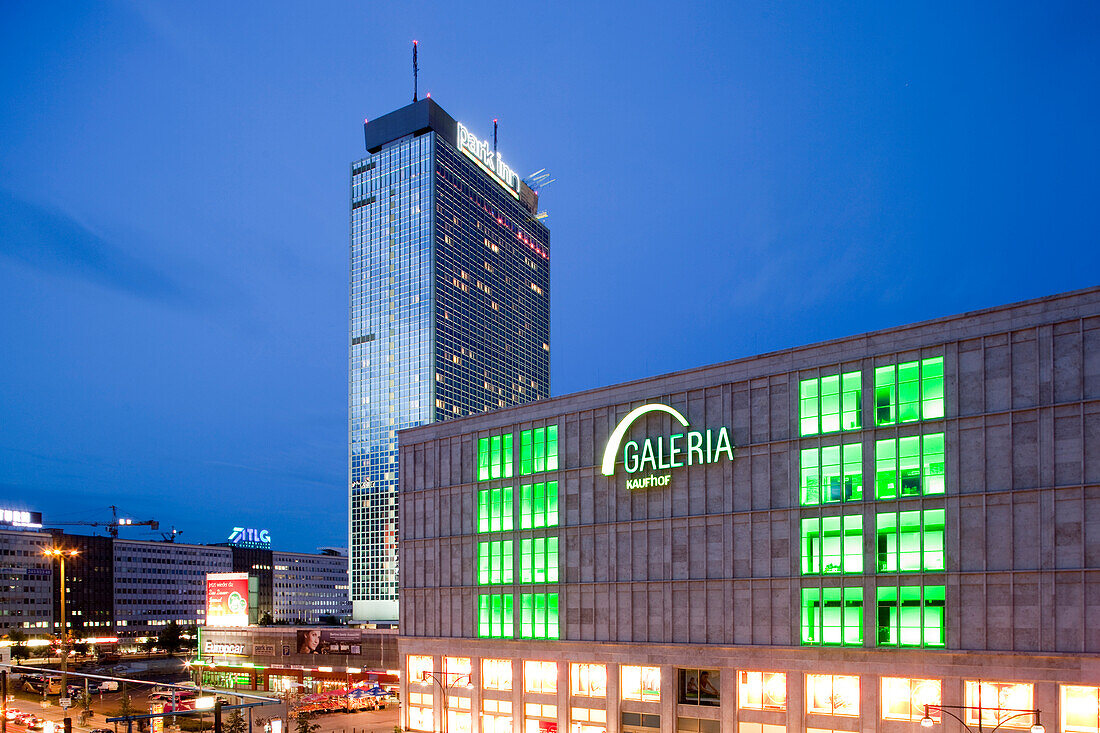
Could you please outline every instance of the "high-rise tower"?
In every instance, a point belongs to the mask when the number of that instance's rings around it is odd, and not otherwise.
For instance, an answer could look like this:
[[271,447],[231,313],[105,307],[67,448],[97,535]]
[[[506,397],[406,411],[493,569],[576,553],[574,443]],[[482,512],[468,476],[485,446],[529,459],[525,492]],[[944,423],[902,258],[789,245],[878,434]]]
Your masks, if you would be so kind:
[[549,397],[549,230],[537,217],[537,195],[506,165],[492,143],[481,141],[428,97],[363,125],[368,156],[351,165],[349,383],[349,518],[351,594],[354,620],[397,620],[398,560],[398,430]]

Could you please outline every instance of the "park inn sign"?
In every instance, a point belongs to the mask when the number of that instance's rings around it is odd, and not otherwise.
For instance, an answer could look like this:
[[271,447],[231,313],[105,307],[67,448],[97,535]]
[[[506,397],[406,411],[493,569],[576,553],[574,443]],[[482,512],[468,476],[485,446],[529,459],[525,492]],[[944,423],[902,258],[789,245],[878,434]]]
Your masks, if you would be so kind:
[[[676,409],[660,403],[652,403],[634,409],[621,420],[610,435],[603,454],[602,473],[606,476],[613,476],[621,453],[622,466],[629,476],[625,488],[632,490],[668,486],[671,482],[671,473],[657,473],[680,467],[713,464],[724,458],[733,461],[734,453],[728,427],[698,431],[689,430],[664,436],[646,437],[642,441],[629,440],[624,443],[627,432],[635,421],[648,413],[657,412],[667,413],[684,428],[690,427],[689,421]],[[632,475],[646,471],[648,475],[636,477]]]

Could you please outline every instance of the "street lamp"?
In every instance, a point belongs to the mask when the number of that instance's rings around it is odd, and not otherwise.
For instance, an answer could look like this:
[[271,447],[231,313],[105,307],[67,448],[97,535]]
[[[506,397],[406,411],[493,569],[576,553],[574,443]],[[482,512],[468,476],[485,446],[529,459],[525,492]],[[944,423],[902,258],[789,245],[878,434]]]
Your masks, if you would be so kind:
[[[66,587],[67,581],[65,569],[66,557],[74,558],[79,554],[79,550],[54,547],[44,550],[44,555],[58,558],[60,562],[60,574],[61,578],[60,589],[61,619],[62,630],[61,637],[61,697],[67,697],[67,660],[69,636],[66,608]],[[68,715],[66,707],[65,713],[67,719]]]
[[[461,681],[465,679],[465,685],[468,689],[472,685],[471,674],[444,673],[437,675],[430,671],[423,671],[421,677],[421,681],[426,682],[430,679],[440,688],[442,697],[442,708],[443,724],[442,733],[447,733],[449,712],[448,701],[448,692],[458,686]],[[455,678],[448,684],[446,679],[451,676]]]
[[[920,722],[921,728],[931,728],[935,723],[929,715],[929,710],[937,710],[955,719],[968,731],[974,733],[974,729],[969,726],[964,720],[950,710],[972,710],[978,712],[977,718],[978,722],[977,732],[984,733],[982,722],[982,706],[924,705],[924,716]],[[1034,722],[1030,727],[1030,733],[1045,733],[1045,728],[1040,721],[1040,709],[1031,710],[998,708],[995,709],[1001,712],[1013,713],[999,722],[989,733],[994,733],[1009,721],[1028,715],[1032,716]],[[992,710],[990,707],[983,710]]]

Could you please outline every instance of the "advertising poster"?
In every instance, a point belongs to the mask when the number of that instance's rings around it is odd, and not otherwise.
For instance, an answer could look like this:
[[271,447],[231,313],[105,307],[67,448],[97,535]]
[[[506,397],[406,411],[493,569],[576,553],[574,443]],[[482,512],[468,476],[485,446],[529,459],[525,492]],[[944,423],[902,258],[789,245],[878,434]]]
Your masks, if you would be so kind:
[[720,671],[714,670],[682,669],[679,673],[679,703],[686,704],[716,706],[720,705]]
[[327,654],[360,655],[362,650],[362,635],[359,629],[326,628],[313,628],[309,629],[298,629],[296,639],[298,654]]
[[[155,717],[150,719],[150,733],[163,733],[164,729],[164,717]],[[165,705],[162,703],[159,703],[150,705],[150,713],[154,715],[160,715],[164,713],[165,709]]]
[[206,575],[206,625],[212,627],[241,627],[248,626],[248,573],[216,573]]

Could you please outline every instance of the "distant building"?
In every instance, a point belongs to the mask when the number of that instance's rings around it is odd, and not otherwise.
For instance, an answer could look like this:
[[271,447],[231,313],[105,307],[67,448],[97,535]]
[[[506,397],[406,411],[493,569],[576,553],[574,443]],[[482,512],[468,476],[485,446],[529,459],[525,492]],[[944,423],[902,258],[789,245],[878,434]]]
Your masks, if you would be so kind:
[[0,529],[0,637],[18,628],[29,636],[49,632],[53,623],[53,595],[51,590],[54,571],[51,566],[51,559],[43,555],[44,550],[52,546],[52,537],[48,533],[30,530]]
[[318,555],[297,553],[273,552],[273,619],[275,623],[300,624],[304,625],[319,624],[327,620],[348,620],[351,612],[351,603],[348,593],[348,562],[346,557],[330,551]]
[[349,434],[349,529],[353,617],[361,621],[396,621],[398,606],[398,430],[549,397],[549,231],[538,215],[538,198],[487,141],[481,141],[431,99],[424,99],[364,124],[366,157],[352,163],[350,174]]

